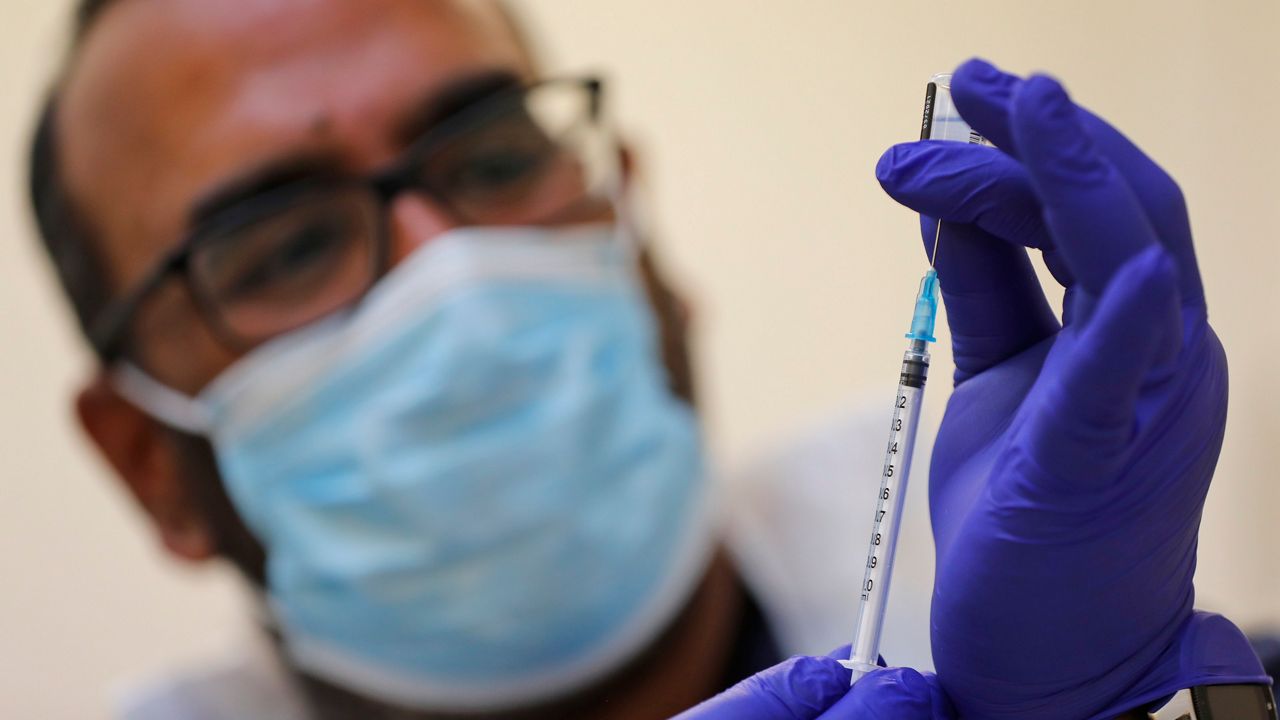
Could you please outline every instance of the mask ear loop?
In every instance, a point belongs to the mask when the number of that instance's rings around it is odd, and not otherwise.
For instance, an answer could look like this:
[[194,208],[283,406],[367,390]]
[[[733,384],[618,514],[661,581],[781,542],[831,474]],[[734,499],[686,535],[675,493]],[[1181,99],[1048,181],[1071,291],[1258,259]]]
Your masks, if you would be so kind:
[[169,387],[130,363],[124,362],[111,369],[111,382],[114,389],[127,401],[151,417],[177,429],[193,435],[208,435],[213,425],[208,409],[196,399]]
[[617,218],[617,225],[624,247],[637,256],[646,248],[650,240],[646,219],[649,215],[645,212],[641,189],[633,182],[620,178],[609,192],[609,197]]
[[628,275],[638,288],[643,287],[642,257],[650,241],[643,218],[644,214],[637,206],[642,204],[637,199],[638,194],[635,187],[618,171],[615,181],[610,184],[607,194],[615,213],[614,247],[620,258],[626,263]]
[[648,241],[648,229],[643,221],[643,207],[637,208],[638,203],[634,179],[630,177],[624,162],[625,155],[618,130],[606,111],[597,121],[594,143],[597,152],[603,155],[607,164],[600,192],[613,208],[619,247],[638,269],[640,256]]

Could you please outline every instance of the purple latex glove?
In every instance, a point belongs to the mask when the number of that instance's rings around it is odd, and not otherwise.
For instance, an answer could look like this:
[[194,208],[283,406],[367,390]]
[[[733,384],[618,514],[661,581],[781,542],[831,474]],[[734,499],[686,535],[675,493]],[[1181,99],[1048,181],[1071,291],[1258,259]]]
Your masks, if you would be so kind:
[[954,714],[934,675],[922,674],[907,668],[889,668],[871,672],[850,688],[850,671],[841,666],[837,658],[848,657],[848,646],[825,657],[797,656],[748,678],[721,694],[677,716],[676,720],[867,720],[876,719],[911,720],[954,720]]
[[[1193,576],[1201,511],[1221,446],[1226,419],[1227,369],[1224,351],[1209,325],[1183,197],[1172,179],[1115,129],[1073,103],[1055,80],[1040,75],[1024,81],[975,59],[957,69],[950,88],[961,116],[1001,149],[932,140],[895,146],[882,157],[876,174],[889,195],[921,213],[926,246],[933,242],[936,217],[944,220],[937,267],[953,338],[956,386],[933,452],[929,499],[938,557],[932,616],[932,653],[943,685],[963,718],[1106,718],[1196,684],[1268,682],[1242,634],[1225,618],[1193,612]],[[1067,288],[1063,326],[1054,318],[1023,247],[1041,249],[1052,273]]]

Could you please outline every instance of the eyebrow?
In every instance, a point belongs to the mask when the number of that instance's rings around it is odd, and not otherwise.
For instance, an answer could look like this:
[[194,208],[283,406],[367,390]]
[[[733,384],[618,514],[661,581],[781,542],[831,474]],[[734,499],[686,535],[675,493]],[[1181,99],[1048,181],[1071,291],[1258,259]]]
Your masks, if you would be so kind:
[[297,154],[275,159],[217,187],[197,200],[190,214],[190,222],[193,227],[210,221],[231,209],[254,198],[305,180],[319,178],[341,178],[343,163],[335,154]]
[[405,120],[398,124],[395,135],[397,141],[407,146],[444,120],[475,103],[502,92],[519,88],[524,83],[514,70],[507,69],[492,69],[481,71],[455,79],[431,94],[406,116]]
[[[189,214],[190,226],[196,227],[249,200],[302,181],[318,179],[338,180],[349,176],[346,165],[336,152],[304,152],[271,160],[219,185],[198,199]],[[513,70],[493,69],[462,76],[433,91],[416,105],[394,129],[394,139],[403,146],[408,146],[442,121],[475,103],[497,93],[520,87],[523,82]]]

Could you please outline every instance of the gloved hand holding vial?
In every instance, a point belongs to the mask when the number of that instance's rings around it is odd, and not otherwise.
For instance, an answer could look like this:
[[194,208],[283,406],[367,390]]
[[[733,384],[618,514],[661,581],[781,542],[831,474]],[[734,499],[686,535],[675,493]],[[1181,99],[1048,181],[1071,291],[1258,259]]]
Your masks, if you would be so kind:
[[[1175,182],[1121,133],[1072,101],[1057,81],[1042,74],[1023,80],[975,59],[958,68],[950,85],[957,110],[994,148],[958,142],[911,142],[891,148],[880,160],[876,175],[889,195],[919,213],[927,253],[942,221],[942,245],[936,265],[951,332],[956,385],[933,451],[929,493],[937,566],[931,614],[931,644],[939,680],[962,718],[1102,719],[1155,704],[1191,687],[1230,686],[1257,691],[1255,709],[1265,711],[1268,679],[1241,632],[1223,617],[1195,611],[1193,582],[1200,517],[1225,430],[1227,371],[1223,348],[1210,326],[1185,203]],[[1039,248],[1052,275],[1066,288],[1062,323],[1053,314],[1024,248]]]

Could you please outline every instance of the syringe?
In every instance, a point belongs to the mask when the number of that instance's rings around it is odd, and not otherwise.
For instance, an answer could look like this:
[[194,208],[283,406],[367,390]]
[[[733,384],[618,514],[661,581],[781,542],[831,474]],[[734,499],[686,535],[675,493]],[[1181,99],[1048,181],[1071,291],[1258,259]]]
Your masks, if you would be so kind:
[[[930,362],[927,344],[933,342],[939,298],[938,276],[934,268],[942,226],[939,220],[935,234],[929,269],[921,280],[910,331],[906,336],[910,342],[904,354],[878,492],[869,548],[861,586],[858,618],[849,660],[843,663],[852,670],[852,683],[877,667],[879,649],[896,549],[903,513],[922,400]],[[988,141],[969,127],[956,111],[950,95],[950,75],[940,74],[931,78],[927,88],[921,139],[942,139],[989,145]]]
[[910,341],[903,358],[879,488],[864,576],[860,589],[860,604],[856,633],[847,665],[853,672],[853,682],[877,667],[880,641],[897,543],[903,512],[922,400],[930,362],[927,344],[936,341],[933,335],[939,299],[939,285],[936,271],[930,268],[921,281],[910,332],[906,336]]

